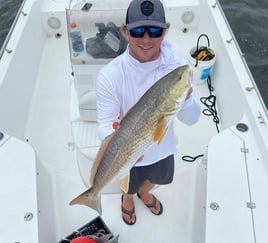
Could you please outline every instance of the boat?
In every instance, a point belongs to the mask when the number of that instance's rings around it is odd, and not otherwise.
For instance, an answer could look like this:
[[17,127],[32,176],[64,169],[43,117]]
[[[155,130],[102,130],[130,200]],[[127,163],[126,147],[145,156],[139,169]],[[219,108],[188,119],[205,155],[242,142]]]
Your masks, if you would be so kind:
[[[175,155],[176,164],[174,180],[170,185],[156,187],[153,192],[162,202],[165,212],[160,216],[155,216],[135,197],[137,221],[134,226],[127,226],[121,218],[121,194],[116,183],[109,185],[102,194],[102,215],[87,207],[80,205],[70,206],[69,202],[89,186],[90,168],[100,145],[97,133],[95,82],[99,70],[124,50],[124,41],[120,36],[119,28],[124,22],[129,0],[69,0],[24,0],[1,50],[0,73],[0,118],[1,204],[0,242],[11,242],[43,243],[52,242],[71,242],[72,238],[98,220],[112,235],[108,242],[146,242],[221,243],[260,243],[267,242],[268,234],[266,227],[268,220],[268,194],[265,189],[268,185],[268,112],[218,0],[163,0],[167,20],[171,24],[166,39],[171,42],[175,53],[186,58],[193,69],[193,88],[200,101],[203,112],[198,122],[191,127],[174,121],[178,151]],[[70,24],[75,20],[82,34],[83,51],[73,51]],[[199,50],[198,46],[213,54],[210,61],[201,60],[192,53]],[[205,78],[200,76],[204,71],[208,73]],[[100,36],[102,45],[97,41]]]

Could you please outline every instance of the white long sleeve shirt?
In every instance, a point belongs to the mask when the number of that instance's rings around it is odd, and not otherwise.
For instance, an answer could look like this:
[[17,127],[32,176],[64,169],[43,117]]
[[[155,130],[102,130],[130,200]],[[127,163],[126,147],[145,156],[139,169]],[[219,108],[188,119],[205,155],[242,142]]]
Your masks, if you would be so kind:
[[[176,68],[185,64],[186,63],[184,59],[174,55],[170,43],[163,39],[161,46],[161,52],[158,59],[150,62],[141,63],[129,54],[129,48],[124,53],[113,60],[100,71],[97,81],[97,103],[98,125],[98,133],[101,141],[113,132],[116,124],[120,123],[121,119],[125,116],[128,111],[143,95],[152,85],[165,75]],[[160,144],[156,143],[144,154],[144,157],[141,162],[135,164],[135,166],[143,166],[155,163],[168,156],[175,153],[176,149],[176,144],[173,123],[168,130]],[[183,107],[177,115],[178,119],[184,123],[190,125],[194,123],[199,119],[200,113],[200,107],[193,92],[189,99],[187,99]]]

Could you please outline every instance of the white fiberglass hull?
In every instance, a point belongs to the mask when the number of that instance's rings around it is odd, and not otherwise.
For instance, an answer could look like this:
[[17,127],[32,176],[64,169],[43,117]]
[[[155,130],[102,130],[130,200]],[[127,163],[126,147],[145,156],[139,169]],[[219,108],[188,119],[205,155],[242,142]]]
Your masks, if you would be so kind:
[[[167,19],[171,24],[167,39],[171,41],[177,54],[188,57],[190,49],[195,46],[198,36],[203,33],[209,36],[211,46],[218,56],[211,75],[217,101],[217,109],[220,120],[220,133],[218,133],[211,117],[203,116],[195,126],[188,127],[176,122],[175,127],[177,133],[178,149],[176,156],[176,172],[172,185],[156,188],[154,194],[163,202],[164,214],[158,217],[150,213],[140,200],[135,198],[137,221],[136,226],[129,227],[121,220],[121,197],[119,193],[106,194],[102,196],[103,219],[114,234],[119,236],[119,242],[182,242],[186,243],[239,242],[247,243],[264,242],[268,235],[263,225],[267,225],[267,215],[268,193],[263,193],[262,188],[268,185],[267,168],[268,143],[267,112],[250,75],[235,41],[225,22],[220,9],[215,1],[206,0],[179,1],[165,0]],[[93,75],[103,64],[99,62],[76,66],[71,64],[69,51],[65,9],[70,7],[68,1],[58,0],[44,1],[27,0],[6,48],[12,52],[3,51],[0,66],[0,131],[5,132],[4,139],[0,140],[0,158],[3,176],[8,169],[12,160],[15,164],[35,160],[26,170],[20,169],[12,172],[12,177],[2,177],[1,197],[2,214],[5,220],[0,223],[0,242],[44,242],[57,242],[99,215],[85,206],[69,206],[69,202],[82,191],[86,189],[87,171],[81,171],[81,165],[76,162],[82,160],[83,144],[76,143],[77,135],[73,129],[76,124],[92,128],[97,124],[81,123],[72,102],[73,83],[72,70],[80,70],[85,75]],[[103,6],[111,14],[118,4],[122,4],[123,11],[128,5],[128,1],[107,1]],[[206,84],[194,84],[193,88],[199,97],[210,95]],[[195,155],[206,154],[191,164],[181,160],[182,155]],[[182,15],[188,12],[194,13],[193,22],[183,22]],[[51,28],[47,23],[52,20],[61,23],[57,29]],[[28,181],[24,178],[29,179],[30,189],[25,189],[19,181]],[[26,213],[32,213],[34,219],[24,220]],[[37,194],[31,184],[36,181]],[[12,146],[18,158],[14,159],[12,152]],[[89,137],[97,137],[95,131]],[[31,194],[26,197],[25,191]],[[8,196],[12,191],[13,197]]]

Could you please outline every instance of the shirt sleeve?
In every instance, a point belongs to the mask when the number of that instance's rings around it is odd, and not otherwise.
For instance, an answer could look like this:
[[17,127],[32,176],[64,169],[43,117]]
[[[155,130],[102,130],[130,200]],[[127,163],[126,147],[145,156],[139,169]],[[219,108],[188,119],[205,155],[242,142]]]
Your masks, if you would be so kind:
[[184,123],[184,124],[191,125],[195,124],[198,120],[200,116],[201,112],[201,110],[200,105],[194,92],[192,92],[190,96],[185,102],[181,110],[178,112],[177,117],[180,121]]
[[97,107],[98,132],[99,137],[102,141],[103,140],[108,136],[115,131],[120,121],[120,103],[118,99],[118,95],[116,93],[115,88],[108,78],[103,74],[100,71],[97,81],[96,85]]

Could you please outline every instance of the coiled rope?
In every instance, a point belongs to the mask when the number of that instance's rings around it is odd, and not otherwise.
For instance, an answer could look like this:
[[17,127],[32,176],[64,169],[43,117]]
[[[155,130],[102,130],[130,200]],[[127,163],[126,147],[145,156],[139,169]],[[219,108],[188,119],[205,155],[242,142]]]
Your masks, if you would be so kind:
[[[207,84],[210,95],[207,97],[201,97],[200,100],[203,105],[205,105],[206,108],[202,110],[202,113],[207,116],[212,116],[213,118],[213,122],[215,123],[218,134],[220,132],[219,127],[218,125],[220,121],[217,113],[216,104],[216,96],[212,93],[214,90],[211,83],[211,79],[210,74],[207,79]],[[193,162],[197,159],[204,156],[204,154],[199,154],[201,155],[193,156],[186,155],[182,157],[182,160],[186,162]]]

